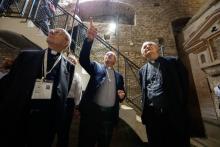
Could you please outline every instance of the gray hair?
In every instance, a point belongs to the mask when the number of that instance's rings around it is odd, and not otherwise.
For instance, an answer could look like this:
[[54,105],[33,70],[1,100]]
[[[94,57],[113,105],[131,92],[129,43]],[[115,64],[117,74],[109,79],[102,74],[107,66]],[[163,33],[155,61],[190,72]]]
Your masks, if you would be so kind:
[[64,35],[66,40],[67,40],[68,44],[67,44],[66,48],[70,47],[72,39],[70,35],[65,29],[61,28],[56,28],[53,30],[58,30],[62,31],[63,35]]

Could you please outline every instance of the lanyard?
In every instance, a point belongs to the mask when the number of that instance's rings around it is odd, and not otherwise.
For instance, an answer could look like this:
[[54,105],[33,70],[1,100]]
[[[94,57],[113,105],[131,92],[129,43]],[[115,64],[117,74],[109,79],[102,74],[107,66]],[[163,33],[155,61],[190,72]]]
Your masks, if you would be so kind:
[[43,67],[43,73],[44,77],[41,78],[46,78],[47,74],[49,74],[58,63],[61,59],[61,53],[60,55],[55,62],[50,70],[47,72],[47,68],[48,54],[48,49],[46,49],[44,56],[44,63],[42,69]]

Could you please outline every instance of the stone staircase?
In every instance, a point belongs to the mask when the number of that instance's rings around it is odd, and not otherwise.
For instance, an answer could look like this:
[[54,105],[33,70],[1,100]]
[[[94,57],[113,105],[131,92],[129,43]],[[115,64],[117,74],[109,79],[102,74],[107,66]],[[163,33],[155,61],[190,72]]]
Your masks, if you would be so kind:
[[216,120],[204,119],[204,125],[206,130],[207,138],[196,138],[192,139],[192,142],[199,145],[195,146],[197,147],[219,147],[220,145],[220,124],[219,120]]
[[31,21],[27,21],[26,23],[26,19],[22,18],[3,17],[2,17],[0,17],[0,30],[7,30],[15,32],[23,35],[36,44],[42,48],[46,48],[47,46],[46,40],[46,36],[43,34],[41,30],[34,26],[32,22]]

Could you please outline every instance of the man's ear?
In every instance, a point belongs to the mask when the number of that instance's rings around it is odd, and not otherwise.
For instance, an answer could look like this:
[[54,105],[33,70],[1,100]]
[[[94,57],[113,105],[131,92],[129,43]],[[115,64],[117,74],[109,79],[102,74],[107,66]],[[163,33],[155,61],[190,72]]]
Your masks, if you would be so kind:
[[65,42],[63,44],[65,48],[66,49],[69,45],[69,40],[67,39],[65,39]]

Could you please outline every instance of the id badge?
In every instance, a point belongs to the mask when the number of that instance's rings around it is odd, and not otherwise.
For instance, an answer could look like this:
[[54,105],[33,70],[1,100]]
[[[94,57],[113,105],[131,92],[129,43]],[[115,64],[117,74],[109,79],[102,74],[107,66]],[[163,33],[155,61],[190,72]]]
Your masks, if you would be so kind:
[[52,94],[53,82],[53,81],[44,80],[42,79],[37,79],[35,83],[34,89],[32,95],[32,99],[51,99]]

